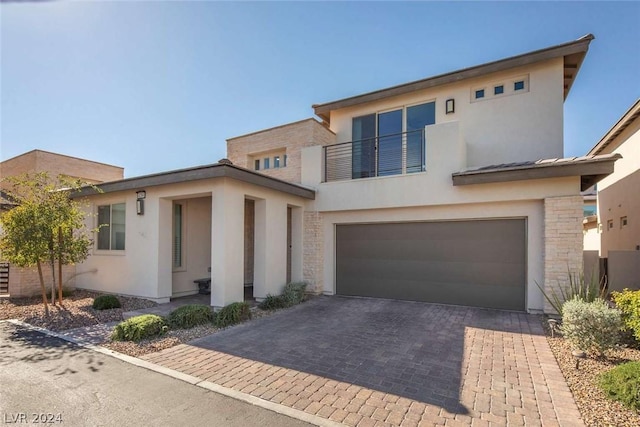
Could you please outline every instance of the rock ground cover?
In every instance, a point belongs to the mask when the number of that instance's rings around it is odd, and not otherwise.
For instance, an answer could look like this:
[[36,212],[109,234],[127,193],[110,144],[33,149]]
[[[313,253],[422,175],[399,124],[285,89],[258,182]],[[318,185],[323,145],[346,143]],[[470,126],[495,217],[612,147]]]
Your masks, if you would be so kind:
[[610,426],[625,427],[640,426],[640,414],[625,407],[620,403],[609,399],[598,385],[598,378],[599,374],[627,361],[640,360],[640,349],[621,347],[609,352],[606,359],[599,359],[593,356],[580,360],[579,368],[576,370],[576,360],[572,355],[572,346],[563,337],[556,335],[553,339],[548,333],[547,338],[552,351],[568,384],[585,423],[588,427]]

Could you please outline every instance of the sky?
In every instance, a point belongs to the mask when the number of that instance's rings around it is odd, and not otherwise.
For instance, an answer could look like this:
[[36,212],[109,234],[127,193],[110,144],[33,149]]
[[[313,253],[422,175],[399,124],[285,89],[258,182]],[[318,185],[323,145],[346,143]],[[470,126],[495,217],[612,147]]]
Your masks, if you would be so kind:
[[607,132],[640,95],[640,2],[179,2],[9,2],[0,3],[0,161],[36,148],[121,166],[128,177],[218,162],[227,153],[225,139],[315,116],[311,104],[327,102],[571,41],[591,32],[596,35],[565,104],[565,156],[583,155]]

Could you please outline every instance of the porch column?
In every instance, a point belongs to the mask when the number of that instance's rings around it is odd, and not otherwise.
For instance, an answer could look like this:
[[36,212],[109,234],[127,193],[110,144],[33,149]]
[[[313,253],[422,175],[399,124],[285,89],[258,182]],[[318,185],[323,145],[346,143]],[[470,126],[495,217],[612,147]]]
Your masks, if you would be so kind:
[[292,246],[291,251],[291,281],[294,282],[304,281],[303,272],[303,208],[299,207],[293,207],[292,211],[291,232],[292,236],[291,243]]
[[254,296],[259,300],[263,299],[269,294],[275,295],[280,294],[286,281],[287,247],[287,204],[283,201],[269,199],[255,201],[255,225],[254,280]]
[[236,189],[231,188],[228,182],[221,180],[215,186],[212,192],[211,247],[211,305],[215,307],[222,307],[234,302],[244,301],[244,194]]
[[[157,211],[158,219],[158,239],[157,248],[158,252],[157,263],[157,274],[158,291],[157,298],[164,302],[169,302],[172,295],[172,200],[159,198]],[[153,209],[148,209],[149,214],[153,213]]]

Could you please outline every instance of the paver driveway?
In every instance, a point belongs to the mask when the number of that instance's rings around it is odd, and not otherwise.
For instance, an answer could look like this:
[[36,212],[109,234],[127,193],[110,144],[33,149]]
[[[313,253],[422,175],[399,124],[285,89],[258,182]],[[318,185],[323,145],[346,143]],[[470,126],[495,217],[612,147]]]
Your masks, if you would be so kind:
[[350,425],[372,425],[379,423],[398,425],[442,425],[495,423],[499,425],[582,425],[576,405],[544,337],[539,317],[521,313],[390,300],[332,297],[320,297],[289,310],[148,356],[149,360],[219,384]]

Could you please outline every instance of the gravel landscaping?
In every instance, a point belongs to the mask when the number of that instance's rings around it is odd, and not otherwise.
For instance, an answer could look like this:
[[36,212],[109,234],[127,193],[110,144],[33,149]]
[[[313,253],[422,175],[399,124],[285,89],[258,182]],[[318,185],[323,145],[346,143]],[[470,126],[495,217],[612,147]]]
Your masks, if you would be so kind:
[[597,378],[600,373],[608,370],[621,363],[640,360],[640,350],[632,348],[620,348],[610,351],[607,358],[603,360],[590,356],[585,359],[580,360],[579,369],[576,369],[576,359],[571,355],[572,347],[566,340],[556,335],[555,339],[547,336],[550,347],[571,390],[586,426],[614,426],[623,427],[640,426],[640,414],[625,407],[620,403],[609,399],[599,387]]
[[63,306],[49,304],[50,317],[46,317],[41,297],[13,299],[0,299],[0,320],[17,319],[35,326],[43,327],[50,330],[59,331],[114,321],[123,321],[122,313],[152,307],[158,305],[151,301],[137,298],[117,296],[122,304],[122,308],[97,311],[92,308],[93,299],[101,294],[99,293],[81,290],[75,290],[72,295],[63,299]]
[[[136,357],[151,353],[156,352],[215,333],[221,329],[211,324],[206,324],[187,329],[172,329],[162,336],[153,339],[143,340],[139,342],[123,341],[105,341],[102,346],[121,353]],[[256,319],[270,315],[274,311],[265,311],[256,307],[251,310],[252,314],[252,318],[249,322]]]

